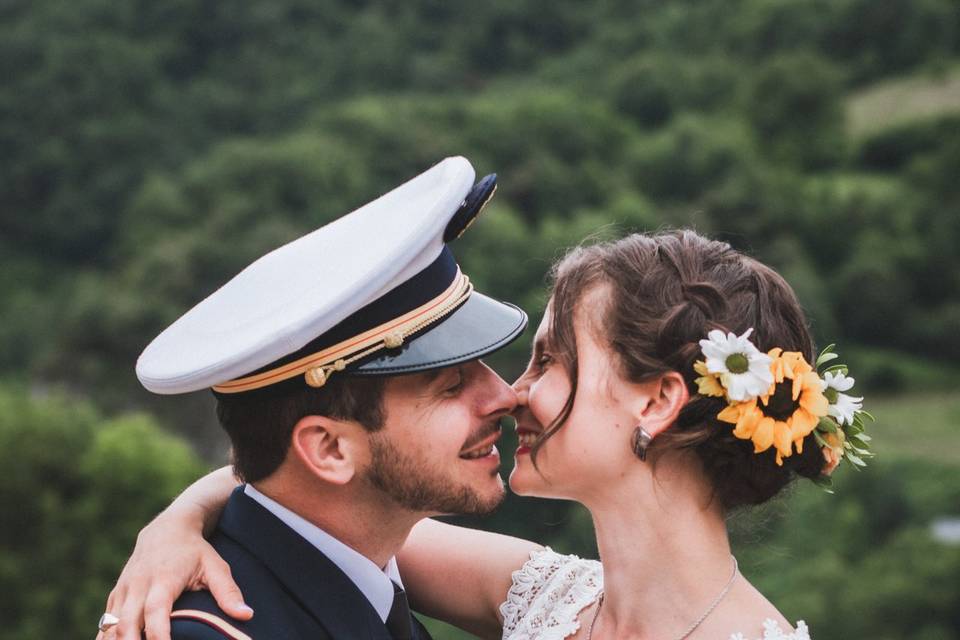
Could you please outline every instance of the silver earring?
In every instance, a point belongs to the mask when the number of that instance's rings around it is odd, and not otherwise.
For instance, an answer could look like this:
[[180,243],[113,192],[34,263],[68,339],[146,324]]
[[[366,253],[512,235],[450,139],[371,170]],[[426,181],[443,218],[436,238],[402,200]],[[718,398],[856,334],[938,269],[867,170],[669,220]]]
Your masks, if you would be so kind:
[[646,461],[647,450],[653,438],[643,427],[638,425],[633,432],[632,441],[632,445],[633,451],[638,458],[642,461]]

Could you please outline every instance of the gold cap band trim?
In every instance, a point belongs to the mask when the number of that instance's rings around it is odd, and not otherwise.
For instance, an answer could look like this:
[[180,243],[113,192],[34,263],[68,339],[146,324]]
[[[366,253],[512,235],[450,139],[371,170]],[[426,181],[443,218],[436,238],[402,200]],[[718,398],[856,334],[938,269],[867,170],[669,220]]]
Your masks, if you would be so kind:
[[344,370],[347,365],[380,350],[396,348],[402,345],[404,340],[421,329],[443,318],[467,300],[473,289],[468,277],[458,270],[452,284],[440,295],[406,314],[318,352],[265,372],[232,380],[213,387],[218,393],[238,393],[265,387],[304,374],[306,384],[321,388],[332,373]]

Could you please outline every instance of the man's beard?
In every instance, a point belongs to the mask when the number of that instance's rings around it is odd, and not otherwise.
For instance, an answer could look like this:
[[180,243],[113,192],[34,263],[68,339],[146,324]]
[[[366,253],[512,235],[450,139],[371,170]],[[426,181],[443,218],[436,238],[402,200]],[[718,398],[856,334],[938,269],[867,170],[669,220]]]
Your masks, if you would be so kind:
[[439,470],[402,452],[386,437],[380,434],[370,434],[371,465],[365,476],[370,483],[391,498],[396,504],[412,511],[446,514],[467,515],[487,515],[493,512],[504,499],[505,491],[502,481],[498,478],[499,490],[494,494],[486,497],[469,485],[454,483]]

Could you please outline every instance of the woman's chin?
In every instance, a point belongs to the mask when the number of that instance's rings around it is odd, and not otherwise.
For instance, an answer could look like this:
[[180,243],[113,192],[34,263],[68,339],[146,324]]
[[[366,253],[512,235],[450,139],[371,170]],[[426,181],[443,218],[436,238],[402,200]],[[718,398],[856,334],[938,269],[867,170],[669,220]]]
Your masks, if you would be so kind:
[[542,476],[528,464],[518,464],[512,471],[509,477],[508,482],[510,488],[513,493],[517,495],[531,497],[550,497],[546,491],[546,484]]

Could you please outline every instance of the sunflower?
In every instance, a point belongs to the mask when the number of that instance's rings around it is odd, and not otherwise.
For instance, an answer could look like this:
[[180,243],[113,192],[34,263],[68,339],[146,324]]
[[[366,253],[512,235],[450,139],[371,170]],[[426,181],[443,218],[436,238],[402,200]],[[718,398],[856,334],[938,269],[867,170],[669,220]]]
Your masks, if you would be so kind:
[[718,414],[718,419],[736,425],[732,433],[738,438],[753,441],[756,454],[765,451],[772,446],[776,448],[776,463],[782,465],[782,458],[792,456],[794,444],[798,453],[802,453],[803,439],[815,429],[820,419],[828,413],[829,403],[823,393],[820,378],[799,352],[784,352],[778,347],[767,353],[773,359],[770,366],[773,377],[773,383],[766,392],[757,398],[732,403]]

